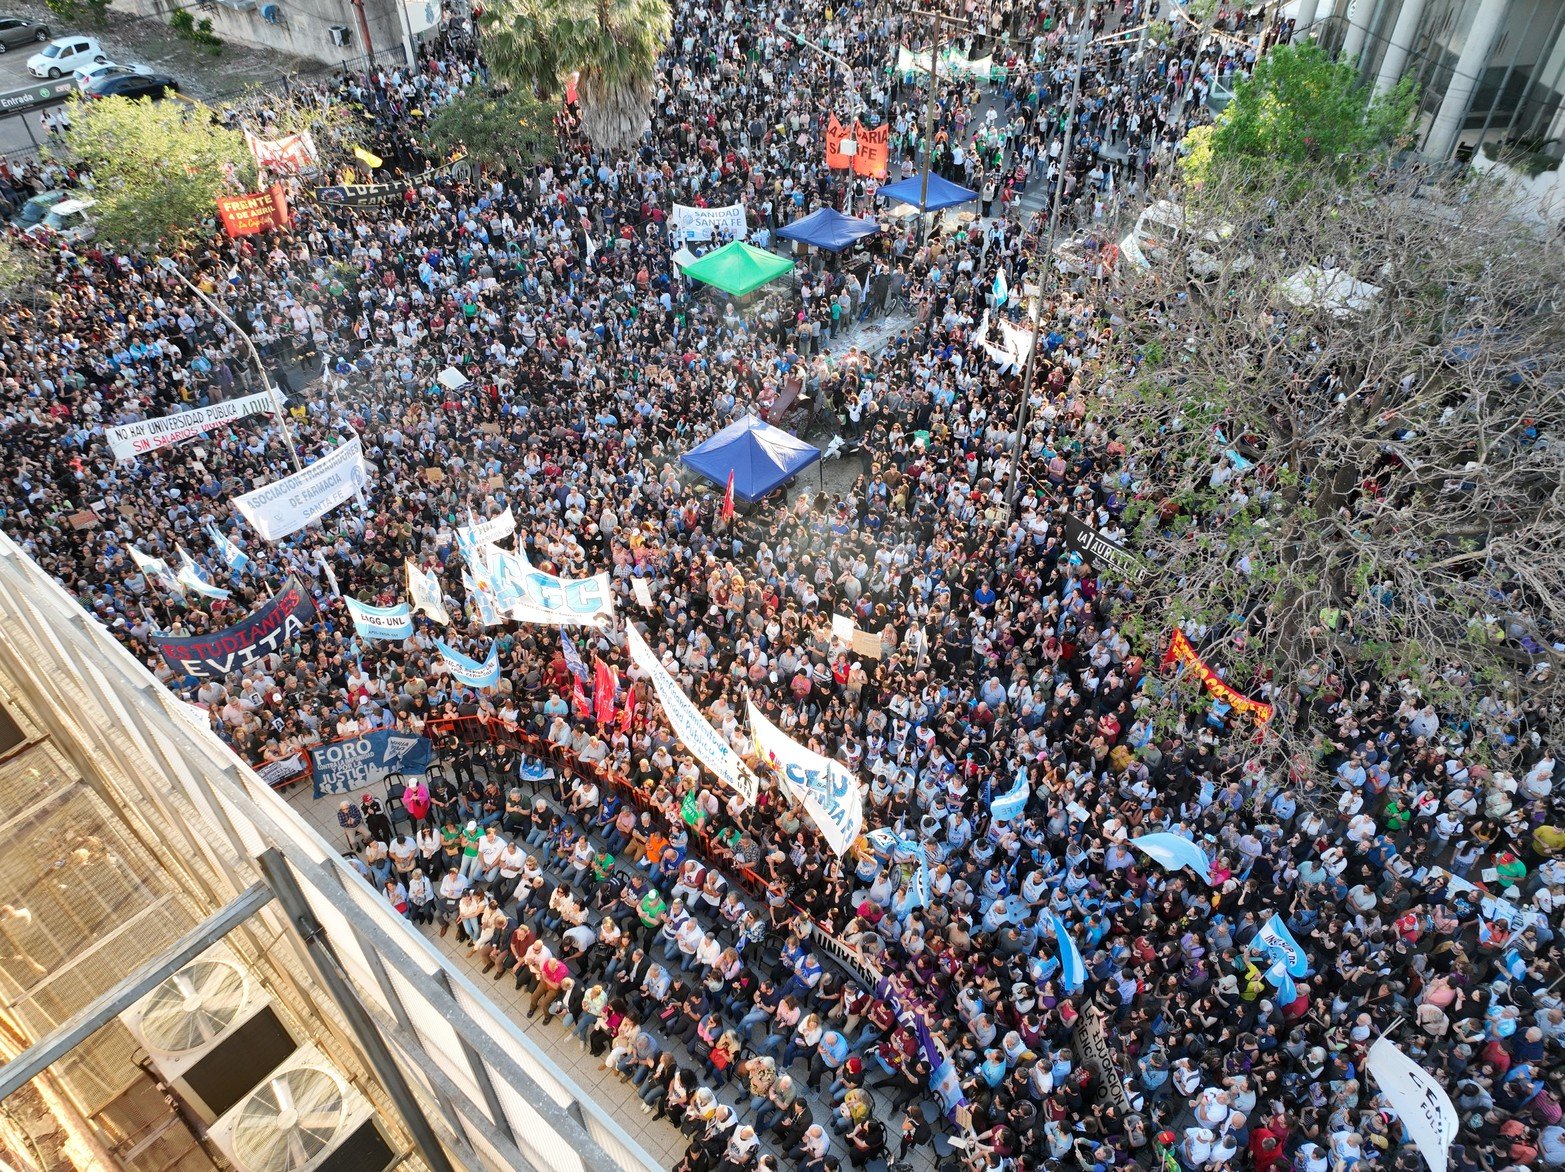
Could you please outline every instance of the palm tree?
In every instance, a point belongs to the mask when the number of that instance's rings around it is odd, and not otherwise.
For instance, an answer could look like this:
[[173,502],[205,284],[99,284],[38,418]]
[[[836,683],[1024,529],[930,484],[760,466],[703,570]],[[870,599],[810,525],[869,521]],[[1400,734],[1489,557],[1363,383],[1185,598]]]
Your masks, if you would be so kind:
[[611,154],[631,148],[647,129],[658,58],[668,40],[672,24],[666,0],[499,0],[480,20],[485,59],[497,80],[529,87],[541,97],[554,96],[564,75],[576,71],[584,131],[597,150]]

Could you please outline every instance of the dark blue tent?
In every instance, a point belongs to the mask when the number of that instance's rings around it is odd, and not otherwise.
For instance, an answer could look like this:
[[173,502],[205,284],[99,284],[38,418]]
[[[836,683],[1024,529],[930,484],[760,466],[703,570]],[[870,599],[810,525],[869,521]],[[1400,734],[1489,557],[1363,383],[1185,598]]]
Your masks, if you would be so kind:
[[752,415],[732,423],[681,457],[684,463],[718,486],[726,488],[730,472],[734,475],[735,497],[748,503],[759,499],[820,458],[821,451]]
[[877,234],[880,229],[876,223],[850,216],[828,207],[823,207],[777,231],[778,236],[835,252],[843,250],[863,238]]
[[879,198],[907,203],[925,212],[932,212],[959,205],[978,198],[977,192],[950,182],[932,172],[928,176],[927,200],[921,203],[922,177],[917,175],[888,186],[879,188],[876,194]]

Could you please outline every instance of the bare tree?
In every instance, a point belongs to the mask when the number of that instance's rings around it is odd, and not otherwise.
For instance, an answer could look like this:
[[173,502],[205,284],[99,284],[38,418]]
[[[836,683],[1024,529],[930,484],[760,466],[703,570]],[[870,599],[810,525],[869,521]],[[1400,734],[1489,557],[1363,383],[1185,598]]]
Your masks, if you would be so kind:
[[1143,241],[1152,266],[1142,270],[1121,258],[1121,308],[1134,365],[1102,389],[1105,410],[1125,433],[1136,495],[1125,522],[1149,570],[1136,586],[1167,628],[1179,624],[1240,690],[1269,690],[1283,708],[1268,734],[1285,740],[1304,727],[1295,704],[1326,676],[1395,683],[1479,721],[1491,754],[1503,756],[1502,736],[1522,703],[1551,703],[1565,624],[1565,331],[1556,303],[1565,284],[1559,258],[1480,180],[1438,182],[1408,171],[1337,185],[1326,179],[1300,200],[1295,175],[1259,183],[1252,165],[1242,174],[1217,171],[1185,199],[1182,226]]

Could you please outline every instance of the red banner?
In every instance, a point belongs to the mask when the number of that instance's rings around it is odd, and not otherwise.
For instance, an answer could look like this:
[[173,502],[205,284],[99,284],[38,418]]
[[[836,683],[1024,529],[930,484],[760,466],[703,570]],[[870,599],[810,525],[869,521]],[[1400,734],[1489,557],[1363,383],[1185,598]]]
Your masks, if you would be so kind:
[[1180,629],[1175,628],[1162,664],[1165,670],[1181,664],[1193,672],[1211,694],[1225,701],[1237,712],[1250,713],[1260,724],[1270,720],[1274,711],[1273,705],[1253,699],[1239,692],[1220,678],[1217,674],[1199,655]]
[[852,161],[852,169],[855,174],[864,177],[883,179],[888,176],[889,149],[889,125],[883,125],[872,130],[866,130],[855,122],[855,138],[857,142],[857,152]]
[[274,183],[268,191],[216,199],[217,208],[225,229],[231,237],[245,236],[276,228],[286,228],[290,222],[285,193],[280,185]]
[[594,664],[593,704],[595,717],[602,725],[612,722],[614,714],[614,701],[617,688],[617,675],[612,667],[600,659],[596,659]]
[[848,135],[848,129],[841,124],[836,115],[831,114],[825,133],[825,156],[828,169],[848,169],[852,164],[852,159],[841,152],[841,143]]

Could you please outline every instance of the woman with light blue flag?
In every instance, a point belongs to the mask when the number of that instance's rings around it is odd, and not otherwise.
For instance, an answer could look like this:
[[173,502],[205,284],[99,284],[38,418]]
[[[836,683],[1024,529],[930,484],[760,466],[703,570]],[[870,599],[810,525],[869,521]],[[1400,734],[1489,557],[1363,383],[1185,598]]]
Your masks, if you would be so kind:
[[1082,956],[1063,919],[1051,913],[1050,917],[1061,964],[1060,979],[1067,993],[1075,993],[1083,987],[1086,975],[1085,965]]
[[1131,845],[1145,854],[1165,869],[1172,870],[1189,867],[1205,881],[1211,882],[1209,859],[1200,846],[1183,836],[1166,832],[1158,832],[1141,836],[1131,840]]

